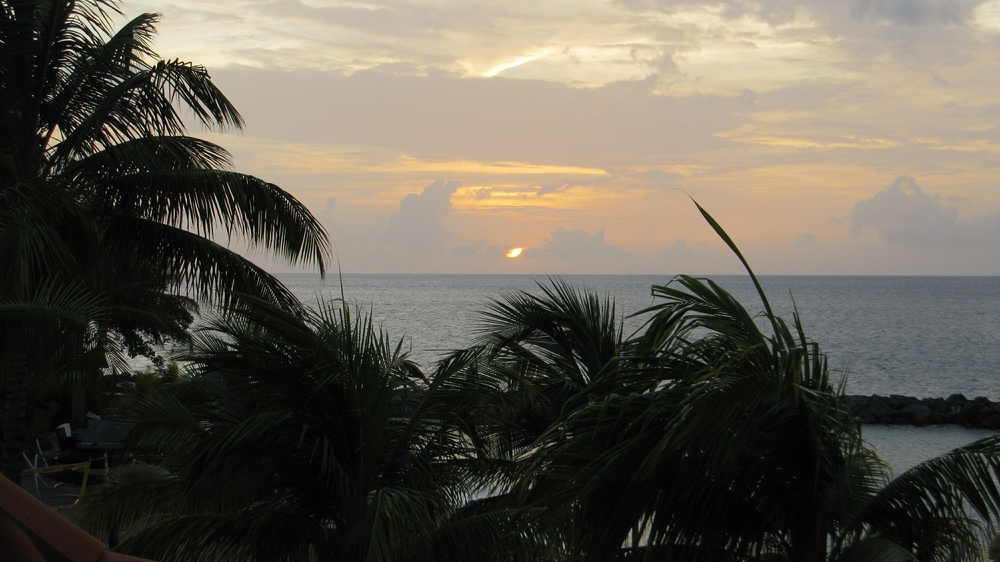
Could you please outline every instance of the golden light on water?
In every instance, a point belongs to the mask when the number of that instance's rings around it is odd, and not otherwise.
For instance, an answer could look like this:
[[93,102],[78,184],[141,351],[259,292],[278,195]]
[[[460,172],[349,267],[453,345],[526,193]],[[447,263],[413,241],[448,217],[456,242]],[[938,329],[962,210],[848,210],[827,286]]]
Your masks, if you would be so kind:
[[516,258],[521,255],[523,249],[519,247],[513,248],[504,253],[507,258]]

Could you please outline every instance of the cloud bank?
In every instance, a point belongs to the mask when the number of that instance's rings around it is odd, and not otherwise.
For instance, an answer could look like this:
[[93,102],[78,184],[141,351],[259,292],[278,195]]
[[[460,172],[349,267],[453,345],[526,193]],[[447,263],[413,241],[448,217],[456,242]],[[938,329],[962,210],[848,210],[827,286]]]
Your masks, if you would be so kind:
[[946,249],[1000,248],[1000,213],[961,217],[957,208],[945,205],[941,195],[927,195],[911,176],[900,176],[890,185],[869,198],[856,203],[851,214],[851,232],[855,235],[866,229],[874,229],[883,240],[917,248]]
[[457,246],[452,249],[452,255],[462,258],[497,258],[504,257],[507,249],[505,246],[498,244],[489,244],[485,238],[481,238],[470,244]]
[[551,238],[545,243],[539,247],[526,250],[523,256],[533,258],[578,259],[611,259],[622,258],[629,255],[623,248],[609,244],[604,240],[605,230],[603,226],[591,236],[586,230],[569,230],[558,226],[551,234]]
[[451,197],[460,187],[460,182],[439,179],[424,188],[420,194],[408,194],[400,203],[400,210],[389,216],[388,239],[394,243],[412,250],[423,252],[429,252],[442,244],[448,235],[443,228],[440,221],[452,208]]

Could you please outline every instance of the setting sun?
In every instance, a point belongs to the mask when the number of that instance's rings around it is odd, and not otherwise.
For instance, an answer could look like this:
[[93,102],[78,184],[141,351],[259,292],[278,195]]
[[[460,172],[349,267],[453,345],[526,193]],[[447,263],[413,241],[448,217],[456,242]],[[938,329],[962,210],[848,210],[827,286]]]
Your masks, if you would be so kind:
[[522,251],[522,248],[516,247],[518,248],[513,248],[509,250],[504,255],[508,258],[516,258],[521,255]]

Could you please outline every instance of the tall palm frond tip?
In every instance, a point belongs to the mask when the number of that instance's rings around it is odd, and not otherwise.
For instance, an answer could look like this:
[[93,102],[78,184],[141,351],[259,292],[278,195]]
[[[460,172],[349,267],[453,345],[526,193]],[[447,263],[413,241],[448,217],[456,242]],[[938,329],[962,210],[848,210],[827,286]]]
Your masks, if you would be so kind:
[[[496,389],[484,410],[500,417],[494,428],[501,457],[511,459],[497,488],[531,517],[535,537],[559,547],[568,558],[600,560],[637,557],[649,560],[977,560],[994,532],[997,520],[997,437],[923,464],[890,482],[888,469],[864,443],[860,425],[841,399],[843,388],[831,385],[827,358],[815,342],[809,341],[797,312],[791,325],[774,315],[758,283],[771,333],[765,334],[739,301],[712,281],[679,276],[670,284],[652,288],[659,303],[640,313],[653,315],[638,334],[619,348],[628,354],[615,377],[645,379],[645,384],[598,385],[581,376],[584,357],[595,353],[576,349],[600,339],[572,338],[567,326],[588,324],[583,318],[568,318],[564,289],[543,290],[541,295],[510,294],[491,308],[486,318],[490,332],[483,336],[493,363],[476,369]],[[722,227],[698,207],[721,236]]]

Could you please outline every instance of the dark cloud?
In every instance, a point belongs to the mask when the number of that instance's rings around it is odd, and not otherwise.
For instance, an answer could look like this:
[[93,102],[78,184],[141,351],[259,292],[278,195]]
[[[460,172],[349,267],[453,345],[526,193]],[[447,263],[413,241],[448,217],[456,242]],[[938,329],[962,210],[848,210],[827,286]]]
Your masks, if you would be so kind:
[[851,217],[851,232],[855,235],[867,228],[874,228],[883,240],[915,247],[940,249],[945,248],[963,249],[1000,246],[1000,213],[995,213],[961,218],[957,209],[944,205],[941,195],[930,196],[923,191],[912,177],[900,176],[892,184],[871,197],[855,204]]
[[420,194],[408,194],[401,202],[399,211],[389,216],[388,240],[413,250],[429,250],[439,245],[447,236],[439,220],[450,211],[452,206],[450,199],[461,184],[456,181],[447,181],[439,179],[424,188]]
[[503,246],[498,244],[488,244],[485,239],[480,239],[470,244],[456,247],[452,250],[452,254],[458,257],[467,258],[497,258],[504,257],[507,249]]
[[605,229],[601,228],[593,235],[588,234],[585,230],[569,230],[559,226],[551,235],[551,239],[539,247],[525,250],[524,257],[565,259],[606,259],[621,258],[627,256],[627,252],[623,248],[608,244],[604,239]]

